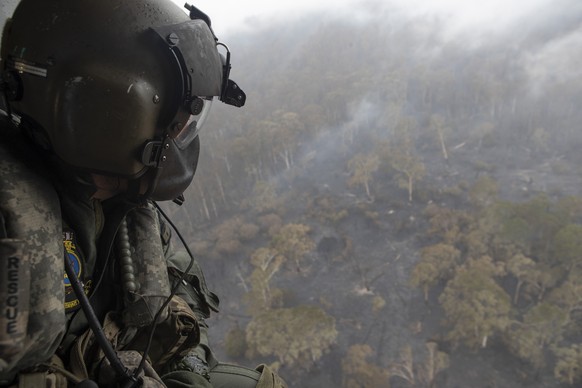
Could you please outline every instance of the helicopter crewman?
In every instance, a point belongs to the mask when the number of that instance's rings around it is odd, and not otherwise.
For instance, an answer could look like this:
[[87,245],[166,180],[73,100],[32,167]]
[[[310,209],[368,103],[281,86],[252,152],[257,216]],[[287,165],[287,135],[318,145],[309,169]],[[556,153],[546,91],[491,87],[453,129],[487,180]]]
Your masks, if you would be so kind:
[[[209,345],[205,320],[218,309],[219,299],[209,290],[199,264],[156,201],[184,202],[182,194],[190,184],[196,170],[200,148],[199,134],[214,99],[239,108],[245,104],[245,94],[230,77],[230,51],[216,38],[207,15],[187,3],[187,13],[169,0],[21,0],[2,34],[0,87],[5,114],[0,116],[0,386],[39,387],[103,386],[110,387],[285,387],[284,382],[264,364],[254,369],[217,362]],[[184,250],[177,249],[176,236],[183,242]]]

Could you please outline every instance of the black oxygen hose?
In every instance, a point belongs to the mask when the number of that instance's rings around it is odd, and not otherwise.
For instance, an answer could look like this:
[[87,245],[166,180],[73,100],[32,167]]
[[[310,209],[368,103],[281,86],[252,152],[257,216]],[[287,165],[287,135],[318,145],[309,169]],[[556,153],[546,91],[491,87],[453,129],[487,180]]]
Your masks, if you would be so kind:
[[134,387],[139,381],[136,377],[131,374],[119,359],[111,344],[105,335],[97,317],[92,307],[80,281],[75,274],[74,269],[65,250],[65,270],[74,292],[80,303],[82,309],[86,316],[89,325],[96,338],[98,343],[116,374],[122,381],[122,387]]

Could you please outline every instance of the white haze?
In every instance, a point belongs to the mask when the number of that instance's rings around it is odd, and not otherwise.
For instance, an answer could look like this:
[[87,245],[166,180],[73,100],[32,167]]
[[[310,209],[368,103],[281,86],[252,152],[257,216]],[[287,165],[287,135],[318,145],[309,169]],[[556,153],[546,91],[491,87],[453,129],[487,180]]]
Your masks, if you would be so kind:
[[[273,22],[289,23],[307,13],[324,10],[324,14],[334,15],[343,14],[350,17],[366,17],[361,8],[371,9],[370,5],[374,4],[373,9],[379,10],[383,8],[400,9],[403,15],[412,16],[431,15],[446,20],[450,34],[483,33],[502,32],[516,23],[526,21],[537,16],[544,17],[545,7],[550,4],[559,9],[562,5],[560,0],[490,0],[486,2],[473,0],[363,0],[359,1],[341,0],[283,0],[268,2],[261,0],[199,0],[191,2],[210,16],[213,22],[213,28],[219,36],[256,28]],[[174,0],[178,5],[183,6],[184,0]]]
[[[582,57],[582,0],[491,0],[487,1],[467,0],[284,0],[268,2],[257,0],[187,0],[211,16],[213,28],[219,38],[228,44],[238,34],[260,31],[273,25],[288,26],[301,19],[315,15],[309,20],[319,20],[323,23],[328,19],[340,19],[356,23],[364,23],[369,19],[381,17],[386,23],[424,20],[428,43],[434,30],[429,25],[433,22],[443,27],[439,42],[455,41],[467,49],[492,44],[515,48],[522,54],[517,59],[526,70],[531,80],[531,93],[541,96],[546,88],[556,84],[562,85],[582,75],[579,64]],[[440,55],[440,46],[422,46],[413,48],[419,56]],[[182,7],[184,0],[173,0]],[[414,29],[422,29],[422,25],[415,23]]]

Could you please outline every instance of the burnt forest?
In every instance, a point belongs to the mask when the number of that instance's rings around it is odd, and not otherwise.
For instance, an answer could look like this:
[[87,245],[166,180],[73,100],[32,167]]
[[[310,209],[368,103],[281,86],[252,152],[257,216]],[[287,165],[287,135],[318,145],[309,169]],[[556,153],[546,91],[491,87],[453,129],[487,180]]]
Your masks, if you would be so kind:
[[368,2],[345,13],[308,14],[289,20],[263,24],[225,38],[233,54],[232,78],[247,92],[247,106],[233,110],[215,103],[201,136],[202,154],[197,173],[183,206],[164,204],[204,268],[209,286],[221,297],[221,312],[209,319],[211,342],[221,360],[248,365],[266,363],[276,368],[292,387],[568,387],[582,384],[582,108],[582,11],[580,3],[564,1],[561,7],[554,5],[498,30],[493,28],[473,33],[450,33],[446,19],[421,14],[409,15],[395,7]]

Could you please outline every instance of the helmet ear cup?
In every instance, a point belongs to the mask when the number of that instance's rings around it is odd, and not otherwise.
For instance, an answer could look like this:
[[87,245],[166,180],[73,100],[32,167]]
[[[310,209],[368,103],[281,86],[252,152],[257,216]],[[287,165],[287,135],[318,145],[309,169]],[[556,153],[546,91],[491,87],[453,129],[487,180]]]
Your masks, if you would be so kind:
[[16,71],[10,70],[5,70],[1,76],[0,88],[6,97],[8,101],[18,101],[22,99],[23,95],[23,90],[22,81],[20,75]]

